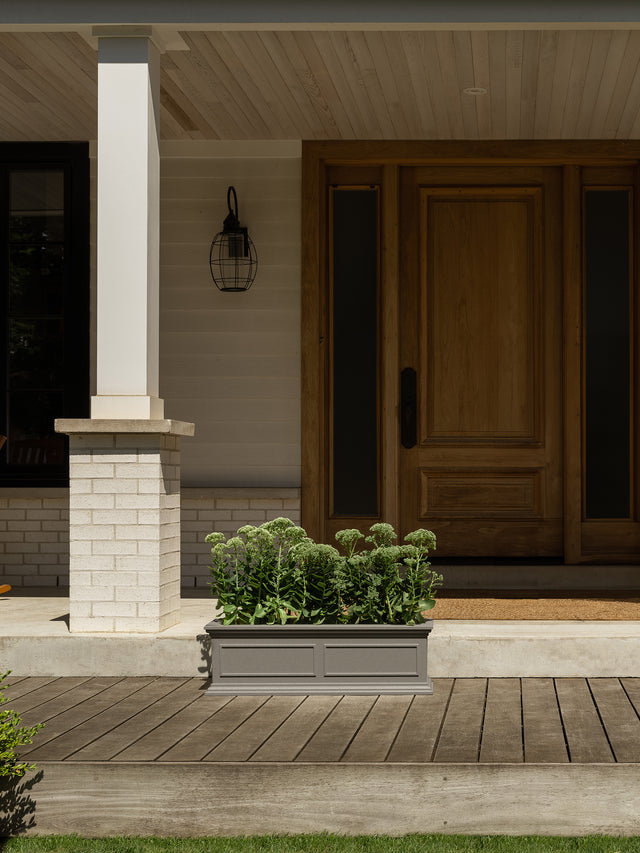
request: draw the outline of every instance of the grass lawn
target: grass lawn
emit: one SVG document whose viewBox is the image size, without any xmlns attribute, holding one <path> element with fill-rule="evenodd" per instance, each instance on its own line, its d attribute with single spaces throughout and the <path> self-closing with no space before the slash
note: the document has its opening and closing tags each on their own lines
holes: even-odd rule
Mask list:
<svg viewBox="0 0 640 853">
<path fill-rule="evenodd" d="M 322 834 L 321 835 L 269 836 L 245 838 L 138 838 L 126 837 L 86 839 L 75 836 L 49 836 L 0 840 L 0 853 L 481 853 L 569 853 L 574 850 L 583 853 L 640 853 L 640 837 L 585 836 L 581 837 L 422 835 L 408 835 L 403 837 L 371 836 L 348 837 Z"/>
</svg>

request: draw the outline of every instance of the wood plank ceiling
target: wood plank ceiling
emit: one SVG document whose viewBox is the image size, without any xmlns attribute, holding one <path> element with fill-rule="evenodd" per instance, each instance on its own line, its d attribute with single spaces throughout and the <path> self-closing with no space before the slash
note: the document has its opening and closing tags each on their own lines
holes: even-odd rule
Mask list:
<svg viewBox="0 0 640 853">
<path fill-rule="evenodd" d="M 640 30 L 587 31 L 529 29 L 504 31 L 351 30 L 182 32 L 189 51 L 170 51 L 162 55 L 161 127 L 163 139 L 640 139 Z M 96 135 L 97 52 L 77 33 L 0 33 L 0 141 L 93 139 Z M 487 89 L 484 95 L 465 94 L 467 88 Z"/>
</svg>

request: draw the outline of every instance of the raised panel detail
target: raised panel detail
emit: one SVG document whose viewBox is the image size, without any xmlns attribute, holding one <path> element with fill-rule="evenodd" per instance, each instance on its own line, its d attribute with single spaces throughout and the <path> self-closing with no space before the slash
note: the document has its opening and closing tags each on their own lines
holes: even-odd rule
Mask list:
<svg viewBox="0 0 640 853">
<path fill-rule="evenodd" d="M 538 443 L 540 436 L 542 390 L 540 378 L 540 245 L 542 222 L 542 190 L 538 187 L 466 187 L 421 189 L 421 285 L 423 317 L 420 350 L 421 442 L 490 443 Z"/>
<path fill-rule="evenodd" d="M 264 642 L 258 646 L 255 644 L 221 643 L 219 653 L 219 677 L 224 678 L 280 676 L 278 677 L 314 677 L 314 661 L 315 645 L 311 643 L 271 644 Z"/>
<path fill-rule="evenodd" d="M 539 469 L 525 469 L 506 471 L 448 471 L 421 469 L 419 473 L 420 482 L 419 495 L 419 514 L 421 519 L 438 517 L 459 518 L 529 518 L 534 519 L 542 517 L 541 498 L 541 484 L 543 472 Z"/>
<path fill-rule="evenodd" d="M 368 677 L 372 676 L 394 678 L 419 677 L 419 643 L 403 643 L 394 641 L 387 643 L 371 643 L 353 644 L 327 643 L 325 647 L 325 665 L 324 676 L 329 677 Z"/>
</svg>

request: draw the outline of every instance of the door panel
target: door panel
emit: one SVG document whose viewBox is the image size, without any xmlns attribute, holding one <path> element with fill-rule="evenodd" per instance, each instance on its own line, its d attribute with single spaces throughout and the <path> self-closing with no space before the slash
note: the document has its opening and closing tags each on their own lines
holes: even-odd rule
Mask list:
<svg viewBox="0 0 640 853">
<path fill-rule="evenodd" d="M 559 234 L 560 176 L 555 168 L 501 169 L 404 169 L 401 193 L 404 243 L 401 300 L 401 367 L 413 367 L 417 370 L 418 422 L 416 447 L 401 450 L 400 469 L 402 528 L 428 527 L 436 531 L 440 555 L 475 556 L 558 556 L 562 553 L 561 362 L 561 262 Z"/>
</svg>

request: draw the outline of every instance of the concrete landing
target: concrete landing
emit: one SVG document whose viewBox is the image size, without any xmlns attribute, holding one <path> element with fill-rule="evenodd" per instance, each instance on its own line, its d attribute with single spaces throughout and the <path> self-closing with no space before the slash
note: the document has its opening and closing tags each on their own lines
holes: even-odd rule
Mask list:
<svg viewBox="0 0 640 853">
<path fill-rule="evenodd" d="M 64 597 L 30 597 L 11 594 L 0 596 L 0 671 L 12 670 L 15 675 L 36 676 L 207 676 L 210 668 L 209 640 L 203 626 L 215 616 L 214 600 L 208 599 L 181 599 L 181 622 L 159 634 L 70 634 L 68 626 L 68 599 Z M 449 677 L 640 677 L 640 621 L 525 621 L 438 620 L 436 607 L 433 631 L 429 640 L 429 674 L 432 678 Z"/>
</svg>

